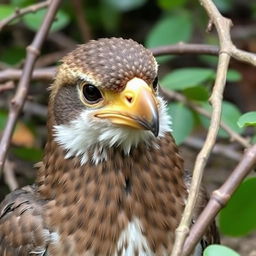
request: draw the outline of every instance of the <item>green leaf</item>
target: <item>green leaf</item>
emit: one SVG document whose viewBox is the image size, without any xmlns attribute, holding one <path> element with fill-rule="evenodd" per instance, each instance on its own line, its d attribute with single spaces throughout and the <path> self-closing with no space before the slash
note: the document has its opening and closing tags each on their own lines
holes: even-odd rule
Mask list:
<svg viewBox="0 0 256 256">
<path fill-rule="evenodd" d="M 159 7 L 165 10 L 170 10 L 174 9 L 178 7 L 184 6 L 187 2 L 187 0 L 170 0 L 172 1 L 168 0 L 158 0 L 157 3 Z"/>
<path fill-rule="evenodd" d="M 9 16 L 14 12 L 16 8 L 12 6 L 8 5 L 5 5 L 1 4 L 0 7 L 0 20 L 4 19 Z"/>
<path fill-rule="evenodd" d="M 47 10 L 43 9 L 38 11 L 35 13 L 30 13 L 23 17 L 23 20 L 27 27 L 32 30 L 35 31 L 37 31 L 41 25 L 44 17 L 46 13 L 46 11 Z M 66 26 L 69 23 L 70 19 L 70 17 L 63 11 L 61 10 L 57 12 L 56 18 L 51 27 L 51 31 L 56 31 L 60 30 Z"/>
<path fill-rule="evenodd" d="M 43 152 L 42 149 L 34 148 L 18 147 L 16 148 L 12 148 L 11 150 L 13 154 L 17 156 L 17 157 L 27 161 L 33 162 L 37 162 L 41 160 L 43 156 Z"/>
<path fill-rule="evenodd" d="M 117 10 L 124 11 L 130 11 L 138 8 L 145 4 L 146 0 L 104 0 L 105 3 L 117 9 Z"/>
<path fill-rule="evenodd" d="M 2 131 L 5 127 L 7 119 L 7 112 L 6 112 L 2 110 L 0 110 L 0 131 Z"/>
<path fill-rule="evenodd" d="M 26 52 L 24 47 L 14 46 L 12 47 L 4 49 L 6 50 L 0 55 L 0 59 L 1 61 L 10 65 L 14 65 L 21 61 L 25 56 Z"/>
<path fill-rule="evenodd" d="M 240 133 L 244 130 L 237 125 L 237 121 L 241 114 L 241 113 L 237 107 L 233 104 L 229 102 L 225 101 L 223 101 L 222 108 L 221 120 L 227 125 L 234 131 L 238 133 Z M 205 117 L 200 115 L 200 118 L 202 123 L 204 127 L 209 128 L 209 123 L 210 123 L 209 119 Z M 219 137 L 225 138 L 229 137 L 229 136 L 221 127 L 218 134 Z M 211 112 L 212 111 L 212 107 L 207 103 L 202 103 L 202 107 Z"/>
<path fill-rule="evenodd" d="M 185 106 L 181 103 L 172 103 L 168 105 L 168 113 L 171 115 L 172 119 L 172 135 L 174 136 L 175 140 L 178 145 L 181 144 L 192 131 L 194 127 L 194 122 L 193 115 L 192 111 Z"/>
<path fill-rule="evenodd" d="M 248 179 L 241 184 L 230 200 L 225 208 L 221 210 L 219 217 L 219 224 L 221 232 L 224 234 L 232 236 L 242 236 L 247 234 L 252 231 L 256 230 L 256 217 L 255 219 L 256 213 L 256 177 Z"/>
<path fill-rule="evenodd" d="M 232 82 L 237 82 L 241 80 L 242 78 L 241 74 L 237 71 L 232 69 L 230 69 L 229 71 L 228 69 L 227 76 L 227 81 Z"/>
<path fill-rule="evenodd" d="M 166 75 L 161 81 L 161 85 L 162 85 L 167 88 L 173 90 L 183 90 L 188 88 L 197 86 L 211 79 L 214 75 L 214 74 L 213 70 L 204 68 L 183 68 L 181 69 L 175 70 L 172 72 Z"/>
<path fill-rule="evenodd" d="M 188 98 L 194 100 L 200 101 L 204 101 L 208 100 L 209 96 L 209 92 L 207 88 L 203 86 L 197 86 L 189 88 L 183 90 L 183 94 Z"/>
<path fill-rule="evenodd" d="M 238 253 L 231 249 L 227 247 L 222 245 L 218 245 L 214 244 L 215 245 L 211 245 L 206 248 L 203 253 L 203 256 L 241 256 Z"/>
<path fill-rule="evenodd" d="M 170 16 L 165 16 L 158 21 L 147 36 L 145 44 L 148 48 L 153 47 L 164 45 L 174 44 L 182 41 L 186 42 L 190 40 L 192 33 L 192 26 L 193 22 L 191 16 L 186 12 L 181 12 L 183 13 L 168 15 Z M 175 56 L 163 56 L 156 59 L 161 62 L 161 61 L 169 59 Z"/>
<path fill-rule="evenodd" d="M 248 112 L 240 116 L 237 122 L 237 123 L 239 127 L 252 126 L 256 126 L 256 111 L 250 111 L 252 112 Z"/>
</svg>

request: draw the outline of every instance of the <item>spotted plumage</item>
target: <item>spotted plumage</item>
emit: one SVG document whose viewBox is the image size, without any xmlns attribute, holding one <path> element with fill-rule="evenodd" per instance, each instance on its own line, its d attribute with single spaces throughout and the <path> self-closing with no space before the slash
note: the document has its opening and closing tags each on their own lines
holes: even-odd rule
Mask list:
<svg viewBox="0 0 256 256">
<path fill-rule="evenodd" d="M 175 229 L 179 223 L 186 199 L 190 180 L 184 172 L 182 160 L 170 132 L 171 122 L 163 99 L 158 95 L 157 84 L 157 64 L 151 53 L 136 42 L 119 38 L 94 40 L 85 45 L 81 45 L 63 59 L 51 89 L 48 120 L 48 137 L 42 161 L 37 165 L 38 169 L 36 184 L 13 192 L 0 204 L 0 255 L 11 256 L 39 255 L 43 256 L 103 256 L 134 255 L 143 256 L 168 255 L 172 250 Z M 214 223 L 204 237 L 205 244 L 219 241 Z M 201 191 L 194 217 L 195 220 L 205 204 L 205 193 Z"/>
</svg>

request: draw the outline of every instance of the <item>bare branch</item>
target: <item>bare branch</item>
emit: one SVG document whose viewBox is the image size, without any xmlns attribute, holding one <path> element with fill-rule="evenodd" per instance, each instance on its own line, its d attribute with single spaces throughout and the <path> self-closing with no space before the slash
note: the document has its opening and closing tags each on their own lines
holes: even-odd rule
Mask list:
<svg viewBox="0 0 256 256">
<path fill-rule="evenodd" d="M 223 92 L 225 86 L 228 67 L 230 59 L 230 50 L 233 45 L 230 38 L 230 33 L 231 21 L 223 17 L 211 0 L 199 0 L 207 12 L 210 19 L 210 23 L 214 24 L 217 30 L 220 42 L 220 51 L 216 79 L 210 99 L 210 101 L 213 107 L 210 125 L 205 142 L 196 159 L 189 193 L 187 201 L 182 217 L 181 221 L 176 231 L 175 242 L 171 256 L 178 256 L 182 255 L 182 250 L 185 239 L 188 234 L 190 225 L 192 218 L 193 211 L 200 188 L 203 172 L 211 151 L 213 148 L 218 132 L 221 114 L 221 107 Z"/>
<path fill-rule="evenodd" d="M 49 0 L 44 1 L 46 2 L 39 3 L 32 5 L 29 6 L 25 8 L 20 9 L 16 9 L 15 12 L 8 17 L 0 21 L 0 31 L 8 24 L 17 18 L 19 18 L 23 16 L 28 13 L 32 13 L 44 8 L 45 8 L 49 5 L 51 1 Z"/>
<path fill-rule="evenodd" d="M 4 165 L 3 172 L 5 182 L 8 186 L 11 191 L 12 191 L 18 188 L 18 183 L 15 176 L 14 169 L 14 163 L 9 161 L 8 159 L 7 159 Z"/>
<path fill-rule="evenodd" d="M 73 49 L 79 44 L 71 38 L 62 33 L 58 32 L 54 32 L 56 33 L 50 33 L 47 38 L 49 40 L 55 44 L 61 49 L 68 50 Z"/>
<path fill-rule="evenodd" d="M 13 81 L 8 81 L 3 84 L 0 84 L 0 93 L 2 93 L 4 91 L 11 90 L 15 88 L 15 85 Z"/>
<path fill-rule="evenodd" d="M 248 63 L 253 65 L 256 66 L 256 54 L 251 53 L 238 49 L 233 45 L 231 49 L 231 56 L 236 59 L 240 61 Z"/>
<path fill-rule="evenodd" d="M 160 56 L 170 54 L 180 55 L 189 54 L 199 54 L 218 55 L 219 53 L 219 49 L 217 46 L 201 44 L 189 44 L 181 42 L 173 45 L 171 45 L 161 46 L 153 48 L 150 49 L 155 56 Z"/>
<path fill-rule="evenodd" d="M 43 68 L 34 70 L 31 77 L 32 80 L 52 80 L 54 75 L 56 71 L 56 68 L 54 67 L 50 67 L 46 68 Z M 18 80 L 21 78 L 22 74 L 22 70 L 18 69 L 6 69 L 2 71 L 0 71 L 0 81 L 1 83 L 5 82 L 9 80 Z"/>
<path fill-rule="evenodd" d="M 193 249 L 204 233 L 208 225 L 213 221 L 217 214 L 226 204 L 232 195 L 241 183 L 251 170 L 256 163 L 256 144 L 251 147 L 247 149 L 243 157 L 237 166 L 233 171 L 229 177 L 221 187 L 213 192 L 210 200 L 205 208 L 199 217 L 196 222 L 192 227 L 189 235 L 185 243 L 183 251 L 185 256 L 189 255 Z"/>
<path fill-rule="evenodd" d="M 150 49 L 155 56 L 159 56 L 171 54 L 179 55 L 190 54 L 201 54 L 214 55 L 218 55 L 220 50 L 217 46 L 201 44 L 187 44 L 182 42 L 174 45 L 169 45 L 156 47 Z M 244 51 L 236 48 L 230 40 L 229 42 L 229 46 L 226 52 L 229 55 L 235 59 L 239 61 L 245 62 L 250 64 L 256 66 L 256 54 Z"/>
<path fill-rule="evenodd" d="M 31 45 L 27 47 L 27 54 L 23 72 L 15 94 L 13 99 L 12 99 L 9 113 L 8 118 L 2 137 L 0 145 L 0 168 L 3 167 L 10 141 L 17 118 L 24 104 L 25 99 L 27 95 L 31 77 L 33 69 L 36 59 L 39 55 L 42 44 L 45 38 L 54 19 L 56 13 L 60 4 L 61 0 L 55 0 L 50 3 L 49 7 L 42 24 L 35 37 Z"/>
<path fill-rule="evenodd" d="M 229 145 L 219 144 L 215 144 L 213 149 L 212 152 L 212 153 L 226 157 L 232 160 L 234 160 L 238 162 L 241 160 L 242 154 Z M 188 137 L 184 142 L 185 145 L 199 150 L 201 149 L 204 143 L 204 140 L 199 138 L 193 137 Z"/>
<path fill-rule="evenodd" d="M 41 67 L 45 67 L 49 65 L 51 65 L 59 61 L 62 57 L 68 53 L 68 50 L 62 50 L 64 51 L 59 51 L 43 55 L 44 56 L 39 57 L 37 61 L 36 62 L 35 67 L 37 68 Z"/>
</svg>

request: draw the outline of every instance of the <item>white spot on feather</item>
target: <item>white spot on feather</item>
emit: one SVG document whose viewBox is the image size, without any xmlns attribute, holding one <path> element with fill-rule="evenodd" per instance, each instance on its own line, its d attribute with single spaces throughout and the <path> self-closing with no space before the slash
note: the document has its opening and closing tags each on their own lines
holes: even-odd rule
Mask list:
<svg viewBox="0 0 256 256">
<path fill-rule="evenodd" d="M 121 251 L 121 255 L 124 256 L 128 256 L 135 255 L 136 250 L 137 251 L 139 256 L 152 256 L 154 255 L 150 248 L 149 247 L 146 237 L 142 234 L 142 228 L 140 222 L 136 217 L 132 222 L 129 223 L 125 230 L 124 229 L 120 235 L 117 245 L 117 251 Z M 127 245 L 127 248 L 124 247 Z M 114 254 L 117 255 L 117 253 Z"/>
</svg>

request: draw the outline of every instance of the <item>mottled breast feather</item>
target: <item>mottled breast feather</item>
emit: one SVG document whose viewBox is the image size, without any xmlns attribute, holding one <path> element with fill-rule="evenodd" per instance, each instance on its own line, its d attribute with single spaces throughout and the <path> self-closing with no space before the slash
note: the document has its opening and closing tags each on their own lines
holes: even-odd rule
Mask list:
<svg viewBox="0 0 256 256">
<path fill-rule="evenodd" d="M 143 47 L 142 45 L 130 39 L 114 38 L 107 39 L 107 38 L 96 40 L 92 40 L 86 44 L 80 46 L 65 57 L 63 59 L 62 71 L 72 72 L 77 76 L 82 75 L 90 81 L 101 88 L 116 91 L 121 91 L 129 80 L 135 77 L 140 78 L 151 84 L 157 75 L 157 64 L 151 52 Z"/>
</svg>

